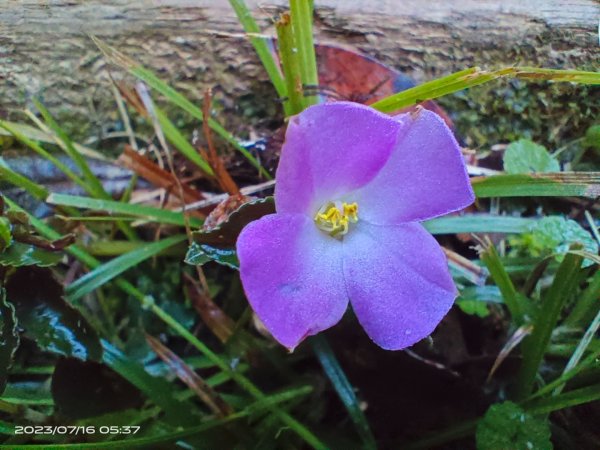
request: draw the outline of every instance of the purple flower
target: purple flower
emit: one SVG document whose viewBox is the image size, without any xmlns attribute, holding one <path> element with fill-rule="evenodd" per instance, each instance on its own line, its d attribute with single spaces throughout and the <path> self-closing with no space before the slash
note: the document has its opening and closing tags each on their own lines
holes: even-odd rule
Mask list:
<svg viewBox="0 0 600 450">
<path fill-rule="evenodd" d="M 457 292 L 448 270 L 446 257 L 436 241 L 418 222 L 462 209 L 475 200 L 457 142 L 441 118 L 428 110 L 390 117 L 365 106 L 346 101 L 310 107 L 290 120 L 276 178 L 275 200 L 277 213 L 265 216 L 243 228 L 237 243 L 241 279 L 251 306 L 275 339 L 291 350 L 305 338 L 333 326 L 340 320 L 350 302 L 359 321 L 372 340 L 385 349 L 402 349 L 428 336 L 452 306 Z"/>
</svg>

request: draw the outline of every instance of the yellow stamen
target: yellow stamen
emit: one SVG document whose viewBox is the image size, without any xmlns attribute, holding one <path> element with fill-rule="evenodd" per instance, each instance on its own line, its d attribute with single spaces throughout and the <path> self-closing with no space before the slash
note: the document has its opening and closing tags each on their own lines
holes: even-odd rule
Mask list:
<svg viewBox="0 0 600 450">
<path fill-rule="evenodd" d="M 317 213 L 314 219 L 317 227 L 324 231 L 328 232 L 332 236 L 344 236 L 349 230 L 349 222 L 356 223 L 358 220 L 358 206 L 356 202 L 350 204 L 343 202 L 340 208 L 339 206 L 332 202 L 327 202 Z"/>
</svg>

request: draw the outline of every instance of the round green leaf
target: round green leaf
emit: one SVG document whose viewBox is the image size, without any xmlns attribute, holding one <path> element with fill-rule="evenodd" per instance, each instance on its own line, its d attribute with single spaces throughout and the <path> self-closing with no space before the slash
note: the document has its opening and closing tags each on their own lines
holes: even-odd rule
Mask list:
<svg viewBox="0 0 600 450">
<path fill-rule="evenodd" d="M 560 166 L 558 162 L 544 147 L 526 139 L 522 139 L 510 144 L 507 148 L 504 154 L 504 170 L 509 174 L 541 173 L 546 172 L 560 172 Z"/>
<path fill-rule="evenodd" d="M 550 440 L 551 434 L 547 418 L 536 417 L 527 413 L 519 406 L 511 402 L 506 402 L 492 405 L 477 426 L 476 437 L 477 450 L 552 450 L 553 446 Z"/>
<path fill-rule="evenodd" d="M 5 251 L 0 253 L 0 265 L 15 267 L 32 266 L 46 267 L 58 264 L 64 255 L 60 252 L 51 252 L 31 245 L 18 242 L 13 242 Z"/>
</svg>

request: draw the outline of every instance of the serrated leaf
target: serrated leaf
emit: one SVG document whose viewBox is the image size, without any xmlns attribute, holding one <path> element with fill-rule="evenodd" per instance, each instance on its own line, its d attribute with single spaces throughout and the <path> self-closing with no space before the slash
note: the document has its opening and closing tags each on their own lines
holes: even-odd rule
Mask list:
<svg viewBox="0 0 600 450">
<path fill-rule="evenodd" d="M 63 254 L 59 252 L 50 252 L 31 245 L 18 242 L 13 242 L 4 252 L 0 253 L 0 266 L 20 267 L 27 266 L 33 266 L 46 267 L 58 264 L 63 259 Z"/>
<path fill-rule="evenodd" d="M 576 222 L 560 216 L 547 216 L 529 226 L 529 232 L 509 238 L 509 242 L 513 247 L 525 249 L 529 255 L 536 256 L 543 256 L 553 253 L 557 254 L 556 259 L 560 263 L 572 244 L 577 243 L 581 244 L 586 251 L 593 254 L 598 254 L 598 243 L 589 232 L 584 229 Z M 589 266 L 593 262 L 585 260 L 583 266 Z"/>
<path fill-rule="evenodd" d="M 234 211 L 230 213 L 226 221 L 209 230 L 197 231 L 193 233 L 194 241 L 199 244 L 207 244 L 212 246 L 227 247 L 234 247 L 238 237 L 243 228 L 249 223 L 258 219 L 266 215 L 275 213 L 275 207 L 273 197 L 269 197 L 244 203 Z"/>
<path fill-rule="evenodd" d="M 217 226 L 209 230 L 197 231 L 193 233 L 194 243 L 190 246 L 186 255 L 185 262 L 192 265 L 202 265 L 209 261 L 213 261 L 235 269 L 240 268 L 235 249 L 235 244 L 240 233 L 247 224 L 264 216 L 275 212 L 274 202 L 272 196 L 263 199 L 247 202 L 229 214 L 228 218 Z"/>
<path fill-rule="evenodd" d="M 546 148 L 529 140 L 523 139 L 509 144 L 504 154 L 503 164 L 504 162 L 504 170 L 509 174 L 541 173 L 546 172 L 560 172 L 560 166 L 557 160 L 548 152 Z"/>
<path fill-rule="evenodd" d="M 15 315 L 14 307 L 6 301 L 6 294 L 4 289 L 0 288 L 0 322 L 1 326 L 0 351 L 0 394 L 4 392 L 7 383 L 8 371 L 12 363 L 14 354 L 19 345 L 19 337 L 17 329 L 18 324 Z"/>
<path fill-rule="evenodd" d="M 184 262 L 190 265 L 198 265 L 200 266 L 212 260 L 202 249 L 199 244 L 193 242 L 190 246 L 187 252 L 185 257 Z"/>
<path fill-rule="evenodd" d="M 511 402 L 504 402 L 490 407 L 482 420 L 478 423 L 476 434 L 477 450 L 552 450 L 553 446 L 550 440 L 551 434 L 547 418 L 536 417 L 526 412 L 519 406 Z"/>
<path fill-rule="evenodd" d="M 234 269 L 239 269 L 239 263 L 236 251 L 231 248 L 219 248 L 204 244 L 198 244 L 194 243 L 190 247 L 186 256 L 185 262 L 192 265 L 201 265 L 207 262 L 212 261 Z"/>
<path fill-rule="evenodd" d="M 19 324 L 24 330 L 25 335 L 33 340 L 44 350 L 62 355 L 75 357 L 83 360 L 87 359 L 100 360 L 102 356 L 102 348 L 96 332 L 81 313 L 65 301 L 62 286 L 53 276 L 50 270 L 31 266 L 18 269 L 9 279 L 6 285 L 7 298 L 14 305 Z"/>
</svg>

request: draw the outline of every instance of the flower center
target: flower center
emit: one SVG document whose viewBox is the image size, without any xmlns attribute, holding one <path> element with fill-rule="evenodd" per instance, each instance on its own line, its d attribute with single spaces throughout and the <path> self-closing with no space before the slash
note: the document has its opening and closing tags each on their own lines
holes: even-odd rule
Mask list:
<svg viewBox="0 0 600 450">
<path fill-rule="evenodd" d="M 345 235 L 349 230 L 349 224 L 358 222 L 358 205 L 356 202 L 349 204 L 344 202 L 340 204 L 332 202 L 328 202 L 319 209 L 314 219 L 316 226 L 320 229 L 326 232 L 333 237 Z"/>
</svg>

